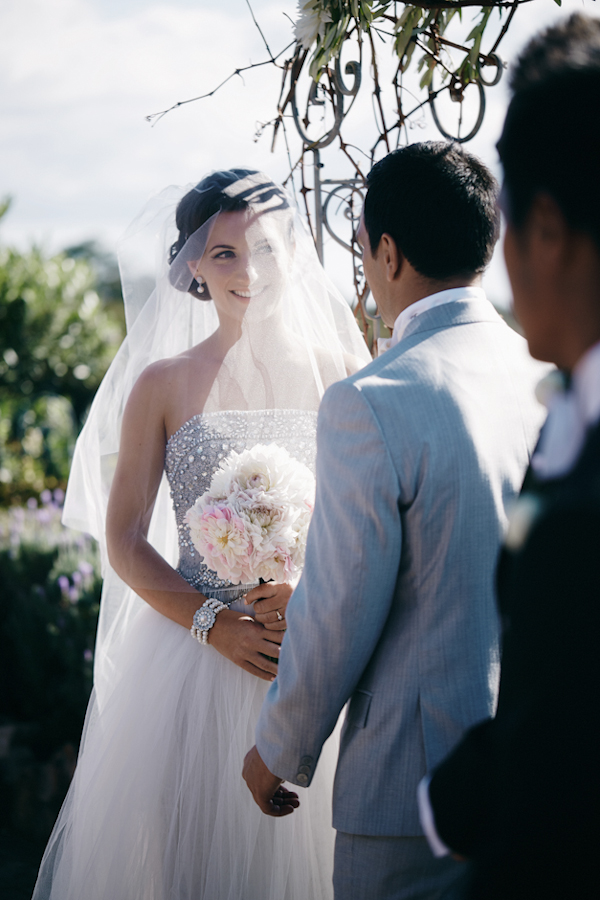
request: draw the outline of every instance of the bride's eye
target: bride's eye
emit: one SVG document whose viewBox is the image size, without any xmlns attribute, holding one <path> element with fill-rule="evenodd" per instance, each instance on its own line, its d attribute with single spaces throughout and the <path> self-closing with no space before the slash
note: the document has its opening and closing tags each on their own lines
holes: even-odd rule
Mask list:
<svg viewBox="0 0 600 900">
<path fill-rule="evenodd" d="M 212 259 L 231 259 L 235 257 L 234 251 L 229 250 L 223 250 L 213 256 Z"/>
</svg>

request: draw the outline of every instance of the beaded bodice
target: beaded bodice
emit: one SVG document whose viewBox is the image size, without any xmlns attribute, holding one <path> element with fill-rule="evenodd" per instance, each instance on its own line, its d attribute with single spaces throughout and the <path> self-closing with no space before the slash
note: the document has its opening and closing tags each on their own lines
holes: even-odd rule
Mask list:
<svg viewBox="0 0 600 900">
<path fill-rule="evenodd" d="M 316 447 L 316 411 L 308 410 L 275 409 L 271 410 L 223 411 L 199 414 L 186 422 L 172 435 L 167 444 L 165 460 L 165 470 L 169 483 L 177 524 L 180 556 L 178 570 L 187 581 L 198 589 L 207 588 L 217 589 L 229 587 L 229 583 L 218 578 L 215 572 L 207 567 L 191 542 L 188 527 L 183 521 L 185 514 L 199 496 L 209 488 L 212 476 L 222 460 L 233 451 L 240 452 L 257 444 L 275 443 L 285 449 L 294 457 L 314 471 Z"/>
</svg>

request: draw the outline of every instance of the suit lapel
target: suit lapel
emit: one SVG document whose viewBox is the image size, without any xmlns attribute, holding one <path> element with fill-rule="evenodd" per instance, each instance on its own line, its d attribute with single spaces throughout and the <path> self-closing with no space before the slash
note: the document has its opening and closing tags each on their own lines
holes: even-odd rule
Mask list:
<svg viewBox="0 0 600 900">
<path fill-rule="evenodd" d="M 537 523 L 548 511 L 551 507 L 565 503 L 600 504 L 600 422 L 588 429 L 584 445 L 577 461 L 569 472 L 558 478 L 542 480 L 536 474 L 530 465 L 527 470 L 520 495 L 516 505 L 532 504 L 533 513 L 526 532 L 518 546 L 509 549 L 506 544 L 501 548 L 496 575 L 497 593 L 500 608 L 505 615 L 510 604 L 510 592 L 508 588 L 514 567 L 531 534 Z"/>
</svg>

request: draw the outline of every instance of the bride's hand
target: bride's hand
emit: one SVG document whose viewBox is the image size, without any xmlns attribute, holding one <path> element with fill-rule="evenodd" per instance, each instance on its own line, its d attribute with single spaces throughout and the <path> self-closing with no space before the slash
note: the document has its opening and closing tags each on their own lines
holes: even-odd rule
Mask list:
<svg viewBox="0 0 600 900">
<path fill-rule="evenodd" d="M 283 637 L 283 632 L 269 632 L 251 617 L 232 610 L 223 610 L 218 614 L 214 626 L 209 630 L 208 642 L 220 653 L 245 670 L 267 681 L 273 681 L 277 673 L 277 663 L 266 657 L 278 658 Z"/>
<path fill-rule="evenodd" d="M 245 601 L 248 605 L 254 603 L 254 609 L 256 621 L 262 624 L 267 630 L 284 632 L 286 628 L 285 611 L 293 589 L 289 584 L 278 584 L 269 581 L 249 591 Z"/>
</svg>

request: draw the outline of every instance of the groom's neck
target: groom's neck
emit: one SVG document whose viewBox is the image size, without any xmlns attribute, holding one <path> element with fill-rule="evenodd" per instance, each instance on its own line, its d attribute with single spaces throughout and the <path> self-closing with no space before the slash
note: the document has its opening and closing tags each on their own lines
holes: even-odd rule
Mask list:
<svg viewBox="0 0 600 900">
<path fill-rule="evenodd" d="M 458 276 L 446 279 L 432 279 L 426 278 L 405 263 L 398 274 L 398 278 L 391 284 L 390 311 L 392 318 L 391 327 L 402 311 L 420 300 L 439 292 L 456 288 L 481 285 L 481 275 L 477 274 Z"/>
</svg>

